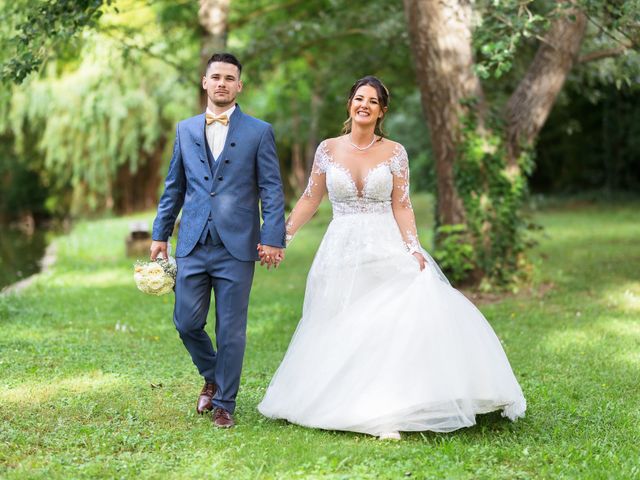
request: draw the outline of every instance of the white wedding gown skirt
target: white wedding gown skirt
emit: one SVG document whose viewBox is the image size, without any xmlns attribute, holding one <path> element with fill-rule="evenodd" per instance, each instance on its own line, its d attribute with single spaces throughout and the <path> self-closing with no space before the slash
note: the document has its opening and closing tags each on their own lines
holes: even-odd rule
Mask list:
<svg viewBox="0 0 640 480">
<path fill-rule="evenodd" d="M 479 310 L 448 283 L 431 258 L 426 269 L 420 272 L 417 260 L 407 252 L 393 214 L 389 211 L 382 213 L 364 213 L 334 217 L 316 255 L 308 277 L 302 317 L 287 352 L 258 408 L 265 416 L 315 428 L 360 432 L 375 435 L 392 431 L 425 431 L 447 432 L 475 424 L 475 415 L 498 410 L 512 420 L 525 415 L 526 402 L 499 340 Z"/>
</svg>

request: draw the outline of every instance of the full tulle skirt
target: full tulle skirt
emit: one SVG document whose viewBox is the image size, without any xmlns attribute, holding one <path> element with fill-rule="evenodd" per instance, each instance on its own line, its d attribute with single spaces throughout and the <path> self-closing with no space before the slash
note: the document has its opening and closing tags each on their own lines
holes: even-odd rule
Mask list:
<svg viewBox="0 0 640 480">
<path fill-rule="evenodd" d="M 475 425 L 475 415 L 498 410 L 512 421 L 525 415 L 526 402 L 499 340 L 482 314 L 467 298 L 450 286 L 431 257 L 422 272 L 415 257 L 407 253 L 393 214 L 350 215 L 334 218 L 319 248 L 308 276 L 302 317 L 285 355 L 258 408 L 263 415 L 310 427 L 359 432 L 375 435 L 392 431 L 426 431 L 446 432 Z"/>
</svg>

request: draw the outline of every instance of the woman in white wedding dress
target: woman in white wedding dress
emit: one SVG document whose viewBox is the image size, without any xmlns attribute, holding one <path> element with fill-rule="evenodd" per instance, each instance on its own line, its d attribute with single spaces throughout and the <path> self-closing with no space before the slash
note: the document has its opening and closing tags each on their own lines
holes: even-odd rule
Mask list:
<svg viewBox="0 0 640 480">
<path fill-rule="evenodd" d="M 389 93 L 376 77 L 366 77 L 355 83 L 350 92 L 345 135 L 324 141 L 318 146 L 308 186 L 287 220 L 288 240 L 312 217 L 326 192 L 333 207 L 333 218 L 319 248 L 308 276 L 302 317 L 283 360 L 258 408 L 263 415 L 310 427 L 366 433 L 384 438 L 400 439 L 400 431 L 425 431 L 447 432 L 476 424 L 474 415 L 499 410 L 512 421 L 525 415 L 526 402 L 498 338 L 477 308 L 450 285 L 432 258 L 420 247 L 409 192 L 409 166 L 404 146 L 382 137 L 380 126 L 387 109 Z"/>
</svg>

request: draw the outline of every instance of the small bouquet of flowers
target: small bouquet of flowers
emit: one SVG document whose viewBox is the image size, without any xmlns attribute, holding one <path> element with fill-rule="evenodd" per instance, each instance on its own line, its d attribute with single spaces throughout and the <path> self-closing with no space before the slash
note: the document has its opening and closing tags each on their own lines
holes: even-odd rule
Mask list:
<svg viewBox="0 0 640 480">
<path fill-rule="evenodd" d="M 137 288 L 144 293 L 157 296 L 163 295 L 171 292 L 175 284 L 175 280 L 177 272 L 177 266 L 174 258 L 169 255 L 168 259 L 158 258 L 154 261 L 146 262 L 137 261 L 134 267 L 134 278 Z"/>
</svg>

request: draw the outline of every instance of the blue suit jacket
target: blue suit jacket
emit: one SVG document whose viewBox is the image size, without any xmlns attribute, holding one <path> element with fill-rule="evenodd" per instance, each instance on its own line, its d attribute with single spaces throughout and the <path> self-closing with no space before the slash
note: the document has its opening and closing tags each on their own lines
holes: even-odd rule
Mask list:
<svg viewBox="0 0 640 480">
<path fill-rule="evenodd" d="M 237 105 L 231 117 L 225 145 L 212 170 L 207 159 L 205 133 L 205 115 L 201 114 L 180 122 L 177 127 L 173 153 L 165 183 L 165 190 L 160 200 L 152 234 L 154 240 L 167 241 L 172 232 L 177 214 L 182 210 L 176 253 L 177 258 L 187 256 L 194 248 L 210 216 L 225 247 L 237 260 L 252 261 L 258 260 L 256 247 L 258 243 L 285 248 L 284 198 L 273 132 L 270 124 L 244 114 Z M 263 223 L 260 227 L 259 199 L 261 204 Z"/>
</svg>

